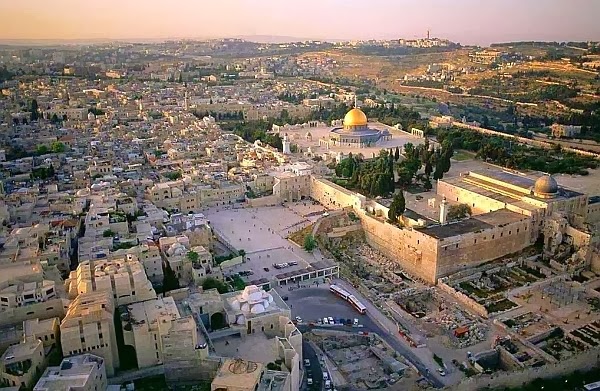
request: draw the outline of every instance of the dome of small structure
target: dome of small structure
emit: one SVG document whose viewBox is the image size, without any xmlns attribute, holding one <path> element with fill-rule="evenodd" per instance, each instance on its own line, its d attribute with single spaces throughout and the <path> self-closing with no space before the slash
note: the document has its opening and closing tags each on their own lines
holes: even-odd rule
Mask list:
<svg viewBox="0 0 600 391">
<path fill-rule="evenodd" d="M 550 196 L 555 195 L 558 191 L 558 185 L 556 181 L 552 176 L 548 175 L 544 175 L 536 180 L 534 187 L 534 191 L 536 195 L 546 196 Z"/>
<path fill-rule="evenodd" d="M 367 125 L 367 117 L 363 111 L 357 108 L 353 108 L 345 115 L 344 120 L 344 127 L 355 126 L 363 126 Z"/>
</svg>

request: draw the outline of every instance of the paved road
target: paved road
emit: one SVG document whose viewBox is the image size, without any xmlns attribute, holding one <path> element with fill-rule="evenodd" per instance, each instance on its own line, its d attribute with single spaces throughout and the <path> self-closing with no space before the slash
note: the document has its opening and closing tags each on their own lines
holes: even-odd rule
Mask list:
<svg viewBox="0 0 600 391">
<path fill-rule="evenodd" d="M 350 330 L 374 332 L 378 334 L 391 346 L 409 361 L 426 378 L 437 388 L 444 388 L 444 383 L 433 374 L 437 367 L 432 365 L 428 367 L 412 350 L 408 344 L 398 336 L 396 326 L 368 301 L 363 298 L 351 285 L 342 281 L 336 280 L 336 284 L 342 285 L 345 289 L 356 296 L 367 308 L 367 314 L 363 315 L 358 313 L 347 303 L 329 292 L 328 285 L 313 286 L 306 288 L 294 289 L 290 291 L 286 288 L 277 288 L 280 294 L 288 297 L 288 303 L 291 307 L 292 316 L 300 316 L 305 323 L 324 317 L 348 318 L 352 319 L 357 318 L 364 327 Z M 347 331 L 348 327 L 338 327 Z"/>
<path fill-rule="evenodd" d="M 336 280 L 335 284 L 339 285 L 357 297 L 367 308 L 367 314 L 380 329 L 380 334 L 385 341 L 403 356 L 413 365 L 417 368 L 421 375 L 425 377 L 432 384 L 437 388 L 442 388 L 446 385 L 435 374 L 438 365 L 428 365 L 414 352 L 412 347 L 403 339 L 399 335 L 397 331 L 397 325 L 379 311 L 370 301 L 365 299 L 351 284 L 341 280 Z"/>
<path fill-rule="evenodd" d="M 310 367 L 306 368 L 306 375 L 302 386 L 304 389 L 313 390 L 322 390 L 322 373 L 320 364 L 319 359 L 316 353 L 311 345 L 305 340 L 303 340 L 302 350 L 304 359 L 308 359 L 310 362 Z M 310 376 L 313 380 L 313 385 L 308 387 L 306 379 Z"/>
</svg>

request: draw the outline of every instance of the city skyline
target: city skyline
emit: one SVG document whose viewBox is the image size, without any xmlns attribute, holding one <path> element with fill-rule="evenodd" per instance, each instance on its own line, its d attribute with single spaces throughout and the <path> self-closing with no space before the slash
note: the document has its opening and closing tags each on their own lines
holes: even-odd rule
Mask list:
<svg viewBox="0 0 600 391">
<path fill-rule="evenodd" d="M 573 0 L 568 3 L 558 0 L 547 0 L 541 8 L 538 1 L 494 1 L 482 3 L 474 0 L 445 1 L 375 0 L 368 2 L 334 0 L 293 2 L 284 3 L 273 0 L 255 1 L 228 0 L 212 3 L 197 2 L 185 0 L 167 3 L 161 0 L 148 0 L 141 8 L 139 3 L 108 0 L 98 3 L 79 2 L 73 3 L 67 0 L 50 0 L 42 13 L 35 3 L 10 2 L 0 3 L 0 13 L 10 16 L 0 27 L 0 40 L 152 40 L 188 38 L 196 39 L 230 37 L 286 37 L 304 39 L 337 40 L 413 38 L 426 36 L 428 30 L 435 36 L 466 44 L 486 45 L 495 42 L 539 40 L 544 41 L 583 41 L 600 39 L 600 27 L 593 18 L 600 13 L 600 3 L 592 0 Z"/>
</svg>

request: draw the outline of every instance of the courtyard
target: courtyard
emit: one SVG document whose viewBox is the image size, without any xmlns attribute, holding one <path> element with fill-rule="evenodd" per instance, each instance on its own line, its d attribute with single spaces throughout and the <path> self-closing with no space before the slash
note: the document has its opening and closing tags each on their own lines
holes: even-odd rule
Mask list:
<svg viewBox="0 0 600 391">
<path fill-rule="evenodd" d="M 214 231 L 222 240 L 238 250 L 244 250 L 245 254 L 243 263 L 226 269 L 226 274 L 231 275 L 241 272 L 246 275 L 247 281 L 272 281 L 277 275 L 304 270 L 316 262 L 322 261 L 322 257 L 307 252 L 301 247 L 288 240 L 288 236 L 310 225 L 320 217 L 325 209 L 321 205 L 316 205 L 309 201 L 301 201 L 294 203 L 289 203 L 284 206 L 276 206 L 252 208 L 220 209 L 209 209 L 205 214 L 210 221 Z M 277 268 L 273 265 L 288 263 L 284 268 Z"/>
</svg>

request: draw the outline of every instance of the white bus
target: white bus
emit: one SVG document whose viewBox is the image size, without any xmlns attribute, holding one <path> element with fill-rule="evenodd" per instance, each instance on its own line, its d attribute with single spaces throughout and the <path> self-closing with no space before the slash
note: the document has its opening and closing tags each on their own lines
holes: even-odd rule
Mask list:
<svg viewBox="0 0 600 391">
<path fill-rule="evenodd" d="M 355 309 L 360 313 L 363 314 L 366 312 L 366 307 L 354 296 L 342 288 L 334 284 L 330 285 L 330 291 L 341 298 L 345 300 Z"/>
</svg>

